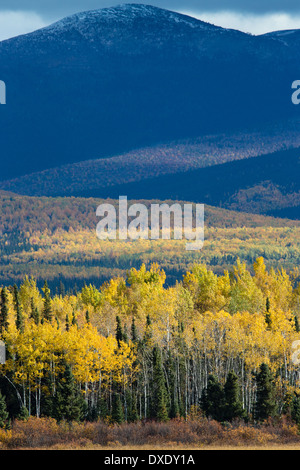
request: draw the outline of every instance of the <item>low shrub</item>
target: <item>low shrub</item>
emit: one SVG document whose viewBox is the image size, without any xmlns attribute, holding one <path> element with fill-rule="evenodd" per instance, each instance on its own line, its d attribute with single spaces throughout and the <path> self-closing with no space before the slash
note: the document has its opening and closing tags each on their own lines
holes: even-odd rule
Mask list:
<svg viewBox="0 0 300 470">
<path fill-rule="evenodd" d="M 168 445 L 202 447 L 208 445 L 227 446 L 265 446 L 269 444 L 279 444 L 300 443 L 299 428 L 285 417 L 279 420 L 270 420 L 258 426 L 247 424 L 240 422 L 222 424 L 221 423 L 199 416 L 187 420 L 175 419 L 165 423 L 150 421 L 131 423 L 126 423 L 119 425 L 108 424 L 101 421 L 95 422 L 77 423 L 57 422 L 52 418 L 39 418 L 31 417 L 26 421 L 17 420 L 12 423 L 11 429 L 7 430 L 0 429 L 0 449 L 45 448 L 87 448 L 95 446 L 121 448 L 125 446 L 137 447 L 148 446 L 164 446 Z"/>
</svg>

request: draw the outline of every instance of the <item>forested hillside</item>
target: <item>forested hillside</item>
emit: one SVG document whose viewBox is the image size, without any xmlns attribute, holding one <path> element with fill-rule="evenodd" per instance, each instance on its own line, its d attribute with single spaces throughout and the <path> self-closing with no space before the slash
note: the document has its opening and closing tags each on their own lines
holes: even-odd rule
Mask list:
<svg viewBox="0 0 300 470">
<path fill-rule="evenodd" d="M 295 119 L 282 123 L 277 122 L 258 129 L 254 128 L 220 134 L 205 135 L 197 138 L 174 141 L 137 149 L 107 158 L 100 158 L 64 165 L 38 172 L 31 173 L 5 181 L 0 181 L 0 189 L 30 196 L 82 196 L 88 194 L 93 197 L 100 193 L 105 195 L 105 188 L 112 186 L 141 181 L 169 174 L 167 182 L 173 179 L 177 186 L 178 180 L 190 177 L 181 174 L 185 172 L 213 167 L 211 177 L 222 177 L 223 173 L 230 176 L 230 166 L 222 167 L 222 164 L 246 159 L 251 161 L 245 163 L 253 173 L 256 169 L 258 180 L 263 182 L 265 168 L 260 168 L 260 162 L 251 158 L 271 154 L 272 159 L 281 159 L 283 165 L 290 153 L 284 151 L 300 148 L 299 127 L 299 120 Z M 196 191 L 202 188 L 195 184 L 193 188 L 196 196 L 200 196 Z M 237 191 L 235 181 L 229 192 Z M 243 168 L 243 164 L 237 165 L 231 168 Z M 218 189 L 210 181 L 211 189 Z M 187 193 L 183 199 L 189 199 Z M 201 179 L 201 171 L 194 174 L 199 174 Z M 154 198 L 160 198 L 158 193 Z M 290 155 L 296 155 L 296 151 Z M 138 197 L 147 198 L 143 195 Z"/>
<path fill-rule="evenodd" d="M 91 196 L 116 198 L 120 194 L 125 194 L 132 199 L 138 199 L 143 198 L 151 200 L 155 197 L 165 199 L 187 200 L 240 211 L 270 215 L 282 211 L 292 218 L 300 219 L 300 185 L 299 181 L 300 163 L 300 149 L 290 149 L 253 158 L 249 158 L 169 175 L 165 175 L 137 182 L 120 185 L 115 184 L 107 188 L 90 190 L 89 189 L 82 193 L 83 196 Z"/>
<path fill-rule="evenodd" d="M 1 261 L 0 266 L 0 283 L 8 284 L 17 282 L 18 286 L 25 275 L 35 276 L 40 288 L 46 278 L 54 291 L 63 283 L 66 289 L 75 290 L 90 282 L 98 285 L 114 276 L 126 276 L 126 271 L 132 267 L 139 268 L 143 262 L 148 267 L 155 261 L 166 271 L 168 284 L 174 284 L 177 280 L 181 280 L 184 273 L 194 261 L 208 264 L 215 272 L 220 273 L 225 269 L 230 269 L 238 257 L 250 267 L 257 257 L 264 256 L 268 267 L 281 265 L 288 271 L 299 265 L 300 253 L 299 238 L 300 222 L 224 210 L 205 205 L 205 241 L 203 249 L 192 253 L 187 251 L 184 240 L 156 240 L 100 241 L 96 235 L 96 226 L 99 220 L 96 216 L 96 209 L 103 200 L 98 199 L 68 198 L 41 198 L 23 197 L 5 193 L 1 195 L 0 236 Z M 150 208 L 151 201 L 142 201 Z M 113 204 L 117 207 L 118 201 L 109 200 Z"/>
<path fill-rule="evenodd" d="M 298 268 L 289 275 L 283 269 L 267 270 L 262 257 L 253 264 L 253 275 L 240 260 L 234 266 L 232 273 L 225 272 L 218 276 L 204 265 L 196 264 L 185 274 L 182 281 L 171 288 L 165 285 L 166 275 L 158 265 L 129 270 L 126 278 L 113 278 L 99 288 L 88 284 L 75 295 L 53 295 L 46 282 L 41 293 L 34 279 L 25 278 L 20 287 L 13 286 L 1 289 L 0 332 L 7 349 L 7 362 L 0 367 L 0 383 L 10 417 L 31 415 L 52 417 L 58 420 L 96 420 L 100 418 L 108 422 L 138 421 L 146 418 L 162 421 L 202 411 L 206 416 L 219 421 L 231 421 L 237 418 L 259 422 L 271 416 L 289 415 L 299 420 L 296 410 L 299 405 L 298 389 L 299 385 L 299 369 L 293 355 L 294 341 L 300 340 L 299 317 L 300 285 Z M 264 387 L 269 387 L 266 397 Z"/>
</svg>

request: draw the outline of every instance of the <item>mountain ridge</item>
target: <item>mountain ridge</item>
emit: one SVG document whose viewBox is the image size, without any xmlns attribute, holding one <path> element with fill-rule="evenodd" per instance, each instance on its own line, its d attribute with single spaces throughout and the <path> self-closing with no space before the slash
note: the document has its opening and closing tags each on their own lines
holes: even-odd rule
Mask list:
<svg viewBox="0 0 300 470">
<path fill-rule="evenodd" d="M 264 129 L 264 131 L 244 129 L 243 134 L 236 133 L 205 136 L 195 139 L 165 143 L 155 146 L 137 149 L 130 152 L 107 158 L 88 160 L 22 176 L 11 180 L 0 182 L 0 189 L 12 191 L 19 194 L 38 196 L 71 196 L 75 194 L 79 195 L 89 190 L 90 194 L 99 188 L 138 181 L 167 174 L 174 174 L 243 159 L 254 158 L 267 154 L 294 148 L 300 148 L 300 136 L 297 130 L 300 124 L 299 119 L 286 125 Z M 255 160 L 252 165 L 256 165 Z"/>
<path fill-rule="evenodd" d="M 34 37 L 40 34 L 44 35 L 62 32 L 75 28 L 82 32 L 86 27 L 90 28 L 98 23 L 105 23 L 113 21 L 117 23 L 129 23 L 141 18 L 153 20 L 160 18 L 178 23 L 184 24 L 192 28 L 211 30 L 222 30 L 229 31 L 230 29 L 220 27 L 185 14 L 179 13 L 174 11 L 145 4 L 128 4 L 124 3 L 111 7 L 84 11 L 72 14 L 32 32 L 21 35 L 16 37 Z M 17 38 L 13 37 L 0 42 L 6 42 Z M 241 32 L 239 31 L 240 34 L 248 34 Z M 80 29 L 80 25 L 85 27 Z"/>
<path fill-rule="evenodd" d="M 289 77 L 297 77 L 300 67 L 295 55 L 295 45 L 288 47 L 279 40 L 261 36 L 254 36 L 208 24 L 188 16 L 154 7 L 130 5 L 88 13 L 79 14 L 32 33 L 0 42 L 0 73 L 7 86 L 7 106 L 1 107 L 0 124 L 4 138 L 2 144 L 3 163 L 0 178 L 4 180 L 62 165 L 98 158 L 106 158 L 135 149 L 155 145 L 162 142 L 236 130 L 255 125 L 262 126 L 279 119 L 283 122 L 298 115 L 291 101 Z M 50 32 L 62 32 L 60 39 Z M 98 17 L 93 27 L 92 15 Z M 74 25 L 66 31 L 66 24 Z"/>
</svg>

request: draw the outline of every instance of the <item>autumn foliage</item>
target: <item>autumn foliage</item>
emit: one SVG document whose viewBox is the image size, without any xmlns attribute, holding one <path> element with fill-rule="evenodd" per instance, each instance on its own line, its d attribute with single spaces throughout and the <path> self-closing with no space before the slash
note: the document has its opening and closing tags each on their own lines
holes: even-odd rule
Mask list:
<svg viewBox="0 0 300 470">
<path fill-rule="evenodd" d="M 176 425 L 184 429 L 185 440 L 191 435 L 191 442 L 197 442 L 202 425 L 207 440 L 209 426 L 214 427 L 214 436 L 223 435 L 225 429 L 203 413 L 203 394 L 212 375 L 220 387 L 228 392 L 228 377 L 236 377 L 235 394 L 239 394 L 239 406 L 246 428 L 230 424 L 225 439 L 242 440 L 261 438 L 255 413 L 258 397 L 257 375 L 263 363 L 272 377 L 272 395 L 276 403 L 276 418 L 294 419 L 296 413 L 293 407 L 299 388 L 299 373 L 293 345 L 300 340 L 298 317 L 300 294 L 298 269 L 288 274 L 285 270 L 267 269 L 262 258 L 258 258 L 251 271 L 239 260 L 231 271 L 218 276 L 204 265 L 195 264 L 175 286 L 167 287 L 165 272 L 156 265 L 128 271 L 126 279 L 119 277 L 113 278 L 98 288 L 94 285 L 86 285 L 75 295 L 53 295 L 46 286 L 39 290 L 34 279 L 26 277 L 18 289 L 14 286 L 1 289 L 0 321 L 1 337 L 7 347 L 7 362 L 1 366 L 0 389 L 5 399 L 10 418 L 7 428 L 2 437 L 11 444 L 16 435 L 21 435 L 30 421 L 32 430 L 44 426 L 49 440 L 49 434 L 57 435 L 78 431 L 83 440 L 85 433 L 95 433 L 102 425 L 106 433 L 121 433 L 122 428 L 115 427 L 114 423 L 120 426 L 131 425 L 131 435 L 139 428 L 138 439 L 161 421 L 161 429 L 171 441 Z M 28 432 L 24 432 L 20 445 L 31 446 Z M 294 424 L 285 425 L 289 437 L 296 429 Z M 120 435 L 113 434 L 108 440 L 122 442 Z M 234 416 L 228 412 L 229 403 L 224 402 L 225 416 Z M 68 404 L 68 396 L 72 396 L 73 411 Z M 74 415 L 78 424 L 70 425 Z"/>
</svg>

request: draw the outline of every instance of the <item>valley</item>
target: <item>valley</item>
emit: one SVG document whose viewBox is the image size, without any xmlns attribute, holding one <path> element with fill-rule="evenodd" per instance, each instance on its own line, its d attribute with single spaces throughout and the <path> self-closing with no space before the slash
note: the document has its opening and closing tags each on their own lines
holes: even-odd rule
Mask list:
<svg viewBox="0 0 300 470">
<path fill-rule="evenodd" d="M 148 267 L 153 263 L 158 263 L 166 272 L 168 285 L 172 285 L 182 278 L 183 273 L 194 263 L 207 264 L 214 272 L 219 273 L 226 269 L 231 270 L 233 264 L 239 259 L 250 266 L 259 256 L 263 256 L 268 267 L 276 267 L 280 266 L 289 271 L 297 267 L 300 260 L 300 221 L 276 218 L 223 209 L 205 205 L 205 242 L 202 250 L 193 252 L 186 251 L 186 240 L 99 240 L 96 235 L 96 226 L 99 220 L 96 216 L 96 209 L 100 203 L 109 202 L 117 206 L 119 201 L 110 199 L 82 198 L 65 198 L 31 197 L 2 192 L 0 198 L 0 248 L 1 252 L 0 273 L 0 282 L 4 284 L 19 283 L 27 276 L 35 278 L 41 288 L 45 278 L 55 293 L 61 283 L 71 291 L 88 283 L 92 283 L 98 286 L 113 276 L 126 276 L 127 271 L 133 267 L 137 269 L 144 263 Z M 143 200 L 146 205 L 159 201 Z"/>
</svg>

